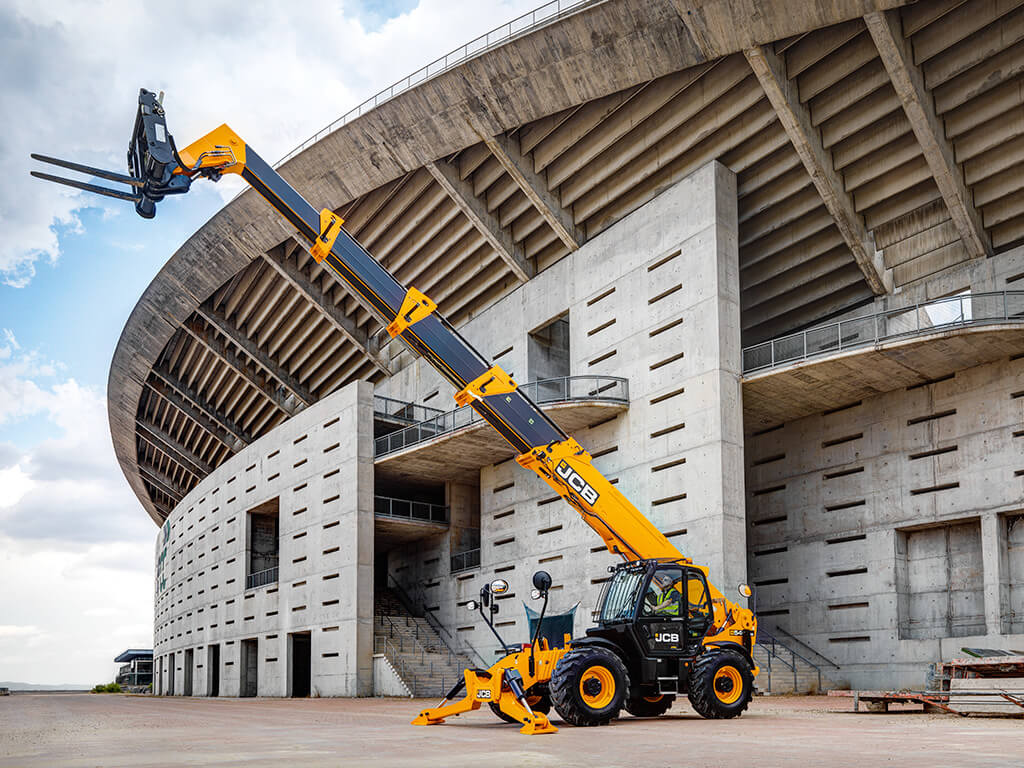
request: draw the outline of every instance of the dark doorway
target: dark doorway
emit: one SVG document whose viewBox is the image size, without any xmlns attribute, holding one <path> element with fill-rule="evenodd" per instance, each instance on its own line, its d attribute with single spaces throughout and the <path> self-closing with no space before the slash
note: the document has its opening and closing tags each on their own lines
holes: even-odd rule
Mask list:
<svg viewBox="0 0 1024 768">
<path fill-rule="evenodd" d="M 241 642 L 241 660 L 240 697 L 256 697 L 258 693 L 258 639 L 248 639 Z"/>
<path fill-rule="evenodd" d="M 218 644 L 208 645 L 207 663 L 208 673 L 208 695 L 212 697 L 218 697 L 220 684 L 220 647 Z"/>
<path fill-rule="evenodd" d="M 291 697 L 309 697 L 311 690 L 311 633 L 294 633 L 289 635 L 290 644 L 291 692 Z"/>
<path fill-rule="evenodd" d="M 193 680 L 194 658 L 194 652 L 191 648 L 184 652 L 184 696 L 193 696 Z"/>
<path fill-rule="evenodd" d="M 168 661 L 168 686 L 166 691 L 168 695 L 175 695 L 175 675 L 176 653 L 171 653 L 166 657 Z"/>
<path fill-rule="evenodd" d="M 567 378 L 570 374 L 570 327 L 567 313 L 530 333 L 528 337 L 527 354 L 527 375 L 525 379 L 529 382 L 540 382 L 536 390 L 528 393 L 538 402 L 548 402 L 556 400 L 566 399 L 569 395 Z"/>
</svg>

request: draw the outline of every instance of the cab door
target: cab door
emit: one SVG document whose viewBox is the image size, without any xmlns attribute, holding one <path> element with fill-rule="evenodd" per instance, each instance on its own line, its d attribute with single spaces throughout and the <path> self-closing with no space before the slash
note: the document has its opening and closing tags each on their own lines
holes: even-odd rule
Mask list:
<svg viewBox="0 0 1024 768">
<path fill-rule="evenodd" d="M 681 566 L 667 565 L 655 568 L 648 579 L 637 609 L 636 627 L 640 642 L 649 657 L 678 656 L 686 653 L 689 644 L 687 640 L 687 574 Z"/>
<path fill-rule="evenodd" d="M 713 623 L 713 614 L 709 591 L 705 575 L 698 569 L 686 569 L 686 639 L 685 643 L 691 654 L 697 652 L 704 636 Z"/>
</svg>

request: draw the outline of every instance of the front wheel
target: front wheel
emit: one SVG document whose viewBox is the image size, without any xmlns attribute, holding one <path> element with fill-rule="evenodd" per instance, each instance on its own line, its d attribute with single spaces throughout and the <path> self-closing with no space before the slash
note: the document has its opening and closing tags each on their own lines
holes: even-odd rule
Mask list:
<svg viewBox="0 0 1024 768">
<path fill-rule="evenodd" d="M 628 673 L 621 659 L 612 651 L 598 647 L 585 647 L 569 651 L 558 660 L 550 681 L 551 700 L 560 718 L 573 725 L 580 726 L 604 725 L 619 715 L 621 709 L 629 694 L 629 680 Z"/>
<path fill-rule="evenodd" d="M 753 677 L 750 664 L 739 652 L 729 649 L 709 649 L 695 661 L 691 670 L 689 690 L 689 699 L 694 709 L 703 717 L 711 719 L 726 719 L 736 717 L 747 709 L 753 693 Z"/>
</svg>

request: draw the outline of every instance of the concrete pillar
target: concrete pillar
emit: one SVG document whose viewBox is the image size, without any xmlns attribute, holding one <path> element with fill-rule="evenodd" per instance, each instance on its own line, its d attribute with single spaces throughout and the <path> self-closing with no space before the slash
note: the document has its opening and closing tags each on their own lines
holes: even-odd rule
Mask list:
<svg viewBox="0 0 1024 768">
<path fill-rule="evenodd" d="M 742 410 L 737 201 L 735 174 L 716 161 L 693 175 L 701 180 L 699 193 L 713 196 L 714 208 L 708 226 L 682 244 L 684 258 L 692 267 L 691 275 L 699 282 L 694 304 L 686 309 L 686 320 L 696 327 L 688 338 L 696 342 L 685 350 L 689 361 L 686 378 L 679 380 L 689 396 L 684 402 L 692 412 L 685 415 L 689 439 L 696 448 L 688 463 L 700 484 L 687 490 L 693 503 L 693 515 L 703 522 L 689 537 L 701 541 L 701 562 L 709 567 L 713 580 L 733 599 L 735 586 L 746 578 L 746 539 Z"/>
<path fill-rule="evenodd" d="M 999 635 L 1004 632 L 1003 609 L 1007 597 L 1005 593 L 1008 589 L 1007 570 L 1007 549 L 1006 534 L 1004 522 L 998 514 L 986 514 L 981 517 L 981 533 L 986 631 L 988 635 Z"/>
</svg>

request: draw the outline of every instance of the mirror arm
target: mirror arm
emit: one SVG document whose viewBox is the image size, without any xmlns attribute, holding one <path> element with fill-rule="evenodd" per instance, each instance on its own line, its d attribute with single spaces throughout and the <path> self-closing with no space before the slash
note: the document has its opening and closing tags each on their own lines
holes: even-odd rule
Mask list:
<svg viewBox="0 0 1024 768">
<path fill-rule="evenodd" d="M 548 602 L 549 594 L 546 589 L 543 593 L 544 600 L 535 631 L 531 643 L 531 652 L 529 662 L 529 672 L 532 677 L 535 673 L 535 652 Z"/>
<path fill-rule="evenodd" d="M 493 623 L 493 612 L 489 605 L 486 614 L 484 611 L 484 606 L 482 600 L 478 607 L 479 612 L 503 649 L 506 655 L 511 655 L 511 651 L 496 629 Z"/>
</svg>

